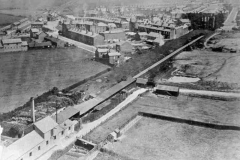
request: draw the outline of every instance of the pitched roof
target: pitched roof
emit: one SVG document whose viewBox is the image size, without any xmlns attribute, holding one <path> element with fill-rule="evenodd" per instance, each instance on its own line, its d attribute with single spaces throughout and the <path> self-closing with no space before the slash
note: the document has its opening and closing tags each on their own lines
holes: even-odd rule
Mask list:
<svg viewBox="0 0 240 160">
<path fill-rule="evenodd" d="M 118 52 L 111 52 L 107 54 L 110 56 L 120 56 L 122 55 Z"/>
<path fill-rule="evenodd" d="M 177 87 L 171 86 L 161 85 L 157 85 L 156 90 L 160 90 L 169 91 L 178 92 L 179 90 L 179 88 Z"/>
<path fill-rule="evenodd" d="M 34 28 L 33 28 L 30 30 L 34 33 L 38 33 L 40 31 L 38 29 Z"/>
<path fill-rule="evenodd" d="M 179 20 L 183 23 L 190 23 L 190 20 L 188 19 L 181 19 Z"/>
<path fill-rule="evenodd" d="M 66 109 L 61 112 L 57 114 L 57 123 L 60 124 L 61 124 L 67 120 L 71 117 L 80 112 L 76 109 L 72 107 L 67 107 Z M 55 120 L 56 120 L 56 116 L 55 114 L 52 118 Z"/>
<path fill-rule="evenodd" d="M 82 31 L 79 29 L 75 28 L 71 28 L 69 31 L 77 33 L 83 35 L 90 37 L 95 37 L 100 35 L 92 32 L 87 32 L 87 34 L 85 30 L 84 32 L 82 29 Z"/>
<path fill-rule="evenodd" d="M 73 125 L 74 123 L 74 122 L 68 119 L 65 121 L 63 122 L 65 123 L 60 124 L 60 127 L 64 129 L 65 129 Z"/>
<path fill-rule="evenodd" d="M 43 22 L 33 22 L 30 24 L 39 25 L 43 25 Z"/>
<path fill-rule="evenodd" d="M 136 83 L 145 84 L 147 84 L 148 80 L 143 78 L 137 78 L 137 79 Z"/>
<path fill-rule="evenodd" d="M 27 41 L 22 41 L 22 46 L 27 46 L 28 45 Z"/>
<path fill-rule="evenodd" d="M 48 116 L 43 119 L 33 124 L 42 132 L 45 133 L 49 131 L 59 125 L 50 117 Z"/>
<path fill-rule="evenodd" d="M 104 53 L 109 51 L 109 49 L 103 49 L 99 48 L 96 50 L 100 53 Z"/>
<path fill-rule="evenodd" d="M 157 38 L 161 36 L 160 35 L 159 33 L 151 32 L 148 34 L 148 36 Z"/>
<path fill-rule="evenodd" d="M 131 84 L 136 80 L 134 79 L 128 79 L 127 81 L 123 81 L 107 90 L 102 93 L 97 97 L 84 102 L 78 105 L 74 106 L 75 109 L 79 110 L 81 115 L 84 114 L 95 107 L 103 102 L 107 99 L 111 97 L 113 95 L 114 95 L 125 88 Z"/>
<path fill-rule="evenodd" d="M 15 22 L 12 24 L 17 25 L 21 24 L 19 23 L 21 22 Z"/>
<path fill-rule="evenodd" d="M 3 39 L 2 42 L 4 44 L 9 44 L 18 43 L 22 43 L 22 40 L 18 38 L 16 39 Z"/>
<path fill-rule="evenodd" d="M 148 35 L 147 32 L 139 32 L 137 33 L 141 36 L 145 36 Z"/>
<path fill-rule="evenodd" d="M 105 27 L 109 25 L 106 24 L 101 22 L 100 21 L 97 25 L 101 27 Z"/>
<path fill-rule="evenodd" d="M 10 145 L 4 150 L 3 155 L 3 159 L 5 159 L 14 160 L 19 158 L 25 153 L 29 151 L 33 148 L 35 147 L 42 142 L 43 142 L 44 139 L 35 131 L 33 129 L 33 131 L 21 138 L 16 141 Z"/>
</svg>

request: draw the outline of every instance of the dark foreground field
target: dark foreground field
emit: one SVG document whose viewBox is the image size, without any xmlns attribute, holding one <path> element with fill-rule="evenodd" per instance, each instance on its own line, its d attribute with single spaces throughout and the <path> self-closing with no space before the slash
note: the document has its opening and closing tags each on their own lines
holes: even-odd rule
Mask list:
<svg viewBox="0 0 240 160">
<path fill-rule="evenodd" d="M 90 60 L 90 55 L 82 50 L 78 49 L 54 49 L 50 50 L 34 50 L 26 52 L 6 53 L 0 53 L 0 112 L 7 112 L 18 107 L 28 101 L 30 97 L 39 95 L 49 90 L 54 87 L 58 87 L 59 89 L 63 89 L 88 77 L 93 76 L 102 71 L 107 69 L 108 67 L 99 63 Z"/>
<path fill-rule="evenodd" d="M 16 16 L 5 14 L 1 14 L 0 12 L 0 27 L 2 27 L 9 24 L 13 23 L 19 20 L 25 18 L 21 16 Z"/>
</svg>

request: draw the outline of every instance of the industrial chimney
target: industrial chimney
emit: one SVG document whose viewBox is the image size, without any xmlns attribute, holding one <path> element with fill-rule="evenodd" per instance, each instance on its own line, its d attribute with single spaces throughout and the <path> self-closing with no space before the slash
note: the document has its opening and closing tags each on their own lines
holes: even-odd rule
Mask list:
<svg viewBox="0 0 240 160">
<path fill-rule="evenodd" d="M 35 106 L 34 99 L 32 96 L 30 100 L 31 102 L 31 114 L 32 122 L 35 123 Z"/>
</svg>

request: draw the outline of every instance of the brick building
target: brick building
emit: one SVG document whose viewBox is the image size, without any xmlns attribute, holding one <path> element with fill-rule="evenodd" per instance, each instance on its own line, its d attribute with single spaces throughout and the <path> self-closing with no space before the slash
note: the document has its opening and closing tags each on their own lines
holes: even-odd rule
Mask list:
<svg viewBox="0 0 240 160">
<path fill-rule="evenodd" d="M 76 27 L 72 27 L 63 23 L 62 25 L 63 31 L 62 35 L 68 38 L 84 43 L 90 45 L 97 46 L 95 45 L 100 45 L 104 44 L 104 38 L 103 36 L 93 32 L 89 32 L 88 30 L 82 30 Z"/>
</svg>

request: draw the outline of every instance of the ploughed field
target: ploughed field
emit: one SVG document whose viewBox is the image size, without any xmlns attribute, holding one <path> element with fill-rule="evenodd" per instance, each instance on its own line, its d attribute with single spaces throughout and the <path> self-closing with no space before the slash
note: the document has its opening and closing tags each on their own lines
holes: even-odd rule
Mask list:
<svg viewBox="0 0 240 160">
<path fill-rule="evenodd" d="M 16 108 L 22 105 L 28 101 L 30 97 L 40 95 L 54 87 L 58 87 L 59 89 L 63 89 L 87 78 L 95 75 L 102 71 L 106 70 L 109 67 L 91 60 L 91 55 L 80 49 L 75 48 L 73 49 L 54 49 L 36 50 L 32 50 L 25 52 L 3 53 L 0 54 L 0 98 L 0 112 L 7 112 Z"/>
<path fill-rule="evenodd" d="M 239 152 L 240 142 L 240 136 L 239 131 L 219 130 L 201 127 L 194 126 L 185 124 L 171 122 L 157 119 L 147 118 L 143 118 L 131 128 L 127 131 L 119 141 L 107 144 L 106 148 L 121 156 L 126 157 L 130 159 L 147 160 L 167 159 L 176 160 L 206 160 L 204 159 L 212 160 L 216 159 L 221 160 L 229 159 L 236 160 L 240 158 Z M 108 157 L 103 156 L 102 160 L 108 159 Z"/>
</svg>

